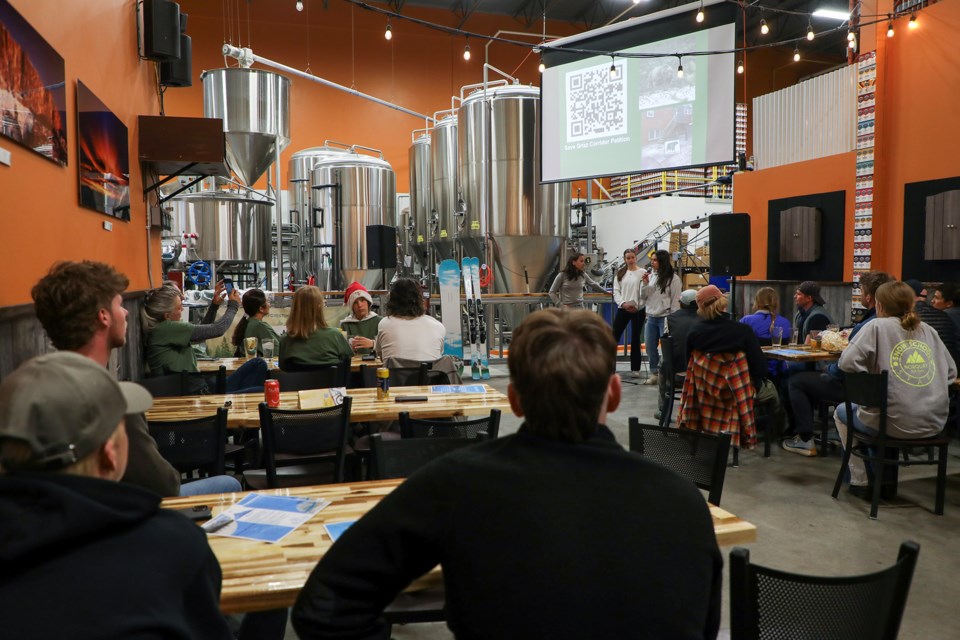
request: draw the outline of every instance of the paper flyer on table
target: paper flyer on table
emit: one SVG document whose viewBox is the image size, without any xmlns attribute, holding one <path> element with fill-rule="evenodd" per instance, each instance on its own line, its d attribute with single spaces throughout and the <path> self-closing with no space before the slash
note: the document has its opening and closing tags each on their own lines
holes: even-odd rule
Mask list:
<svg viewBox="0 0 960 640">
<path fill-rule="evenodd" d="M 435 385 L 431 387 L 431 392 L 439 394 L 460 393 L 485 393 L 486 391 L 484 385 Z"/>
<path fill-rule="evenodd" d="M 330 504 L 330 500 L 297 497 L 268 495 L 255 493 L 245 497 L 239 502 L 206 523 L 202 527 L 208 534 L 270 542 L 278 542 L 301 525 L 308 521 L 317 513 Z"/>
<path fill-rule="evenodd" d="M 355 520 L 349 520 L 351 521 L 346 521 L 327 523 L 323 525 L 332 541 L 336 542 L 343 533 L 345 531 L 357 521 Z"/>
</svg>

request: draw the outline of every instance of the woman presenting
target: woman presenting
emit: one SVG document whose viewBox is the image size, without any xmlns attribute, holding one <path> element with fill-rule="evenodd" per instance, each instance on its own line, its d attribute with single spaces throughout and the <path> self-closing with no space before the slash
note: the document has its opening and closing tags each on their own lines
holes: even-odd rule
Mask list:
<svg viewBox="0 0 960 640">
<path fill-rule="evenodd" d="M 637 253 L 631 248 L 623 252 L 624 264 L 618 271 L 615 278 L 613 294 L 617 309 L 613 324 L 613 333 L 615 340 L 619 343 L 622 335 L 628 324 L 631 328 L 631 372 L 634 377 L 639 377 L 642 361 L 641 336 L 646 313 L 644 307 L 640 302 L 641 297 L 640 292 L 643 271 L 637 266 Z"/>
<path fill-rule="evenodd" d="M 658 250 L 651 259 L 652 272 L 645 272 L 642 277 L 641 302 L 645 304 L 647 317 L 644 332 L 651 376 L 643 384 L 648 385 L 658 384 L 659 356 L 658 349 L 659 341 L 664 332 L 664 320 L 671 313 L 679 309 L 679 300 L 682 284 L 672 265 L 670 255 L 666 250 Z"/>
</svg>

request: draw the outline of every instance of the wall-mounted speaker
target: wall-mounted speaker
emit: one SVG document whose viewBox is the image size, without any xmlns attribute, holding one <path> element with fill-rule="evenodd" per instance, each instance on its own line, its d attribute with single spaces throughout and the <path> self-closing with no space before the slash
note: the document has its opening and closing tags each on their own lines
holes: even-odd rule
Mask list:
<svg viewBox="0 0 960 640">
<path fill-rule="evenodd" d="M 153 60 L 160 61 L 179 59 L 181 55 L 180 46 L 181 42 L 180 19 L 179 5 L 169 0 L 143 0 L 143 57 Z"/>
<path fill-rule="evenodd" d="M 165 61 L 160 63 L 160 85 L 170 87 L 192 87 L 192 40 L 186 33 L 188 14 L 181 13 L 179 17 L 180 21 L 180 57 L 176 60 Z"/>
<path fill-rule="evenodd" d="M 396 227 L 385 225 L 368 225 L 366 229 L 367 269 L 388 269 L 397 267 L 397 232 Z"/>
<path fill-rule="evenodd" d="M 751 239 L 750 216 L 744 213 L 709 215 L 710 276 L 744 276 L 749 274 L 751 270 Z"/>
</svg>

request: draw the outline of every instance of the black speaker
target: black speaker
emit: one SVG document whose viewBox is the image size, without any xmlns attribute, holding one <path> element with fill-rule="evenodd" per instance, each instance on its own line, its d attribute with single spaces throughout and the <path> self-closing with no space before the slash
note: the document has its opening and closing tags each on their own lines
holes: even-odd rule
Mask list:
<svg viewBox="0 0 960 640">
<path fill-rule="evenodd" d="M 745 213 L 734 213 L 713 215 L 709 216 L 709 234 L 710 272 L 711 276 L 743 276 L 751 273 L 751 239 L 750 216 Z"/>
<path fill-rule="evenodd" d="M 190 36 L 183 33 L 180 36 L 180 59 L 160 62 L 160 85 L 170 87 L 192 87 L 192 44 Z M 185 20 L 187 14 L 181 14 L 181 18 Z"/>
<path fill-rule="evenodd" d="M 384 225 L 368 225 L 366 229 L 367 269 L 382 269 L 395 268 L 397 264 L 397 232 L 396 227 Z"/>
<path fill-rule="evenodd" d="M 161 61 L 178 59 L 181 55 L 180 46 L 181 42 L 180 17 L 179 5 L 169 0 L 144 0 L 143 7 L 143 56 L 152 60 Z"/>
</svg>

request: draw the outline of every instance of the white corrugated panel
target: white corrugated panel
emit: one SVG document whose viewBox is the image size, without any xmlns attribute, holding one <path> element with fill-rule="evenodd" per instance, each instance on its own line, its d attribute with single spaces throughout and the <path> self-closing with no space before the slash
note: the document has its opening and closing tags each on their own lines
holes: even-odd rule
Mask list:
<svg viewBox="0 0 960 640">
<path fill-rule="evenodd" d="M 757 97 L 753 101 L 753 154 L 755 158 L 755 168 L 762 169 L 852 151 L 856 144 L 857 88 L 857 65 L 849 65 L 841 69 L 807 80 L 777 92 Z"/>
</svg>

